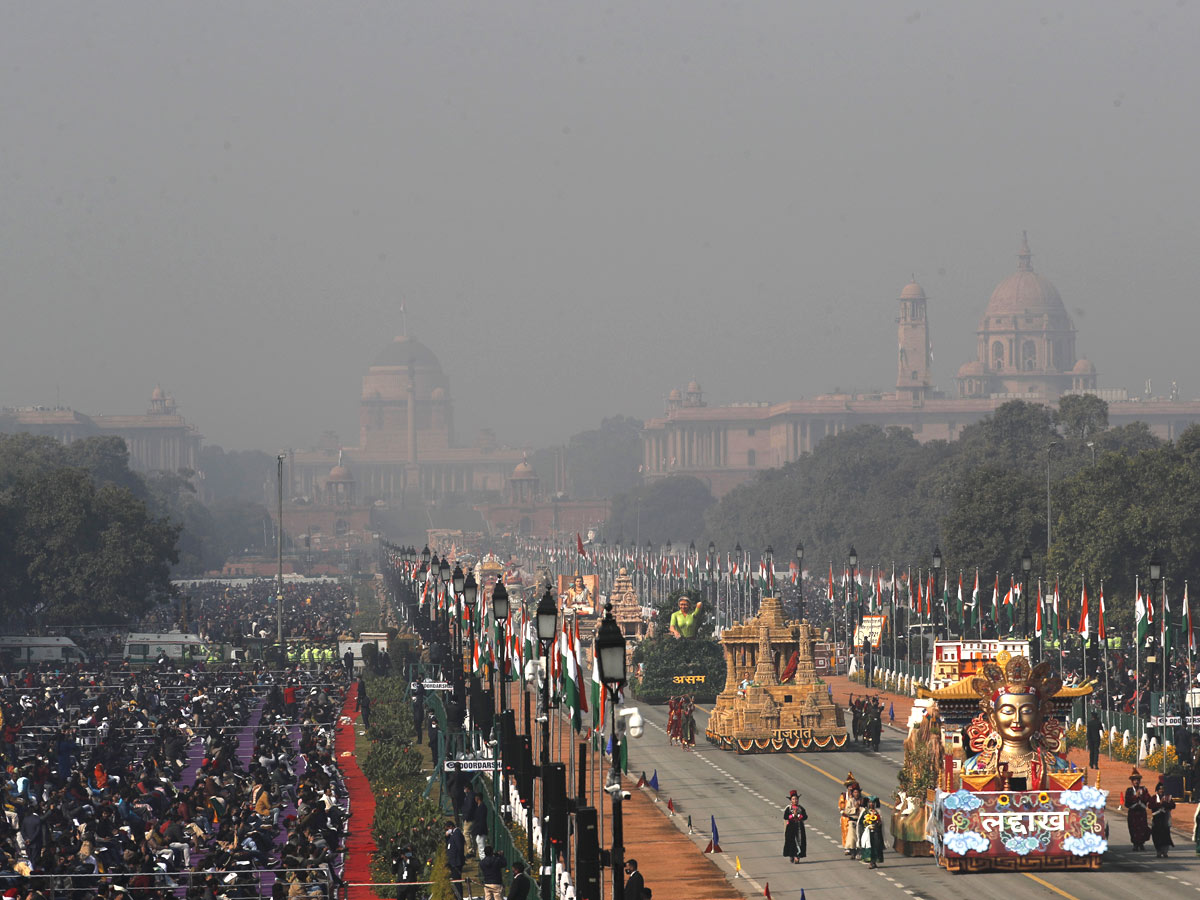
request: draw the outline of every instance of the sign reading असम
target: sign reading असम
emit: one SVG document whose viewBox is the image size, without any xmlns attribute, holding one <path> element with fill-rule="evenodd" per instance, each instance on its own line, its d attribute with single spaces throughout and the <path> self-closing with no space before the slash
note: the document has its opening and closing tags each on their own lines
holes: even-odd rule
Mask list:
<svg viewBox="0 0 1200 900">
<path fill-rule="evenodd" d="M 426 691 L 444 691 L 452 689 L 452 685 L 448 682 L 442 682 L 426 680 L 421 683 Z M 418 682 L 410 682 L 410 690 L 414 690 L 418 687 Z"/>
<path fill-rule="evenodd" d="M 687 683 L 688 684 L 701 684 L 706 682 L 706 676 L 702 675 L 677 675 L 672 678 L 672 682 L 679 684 Z"/>
</svg>

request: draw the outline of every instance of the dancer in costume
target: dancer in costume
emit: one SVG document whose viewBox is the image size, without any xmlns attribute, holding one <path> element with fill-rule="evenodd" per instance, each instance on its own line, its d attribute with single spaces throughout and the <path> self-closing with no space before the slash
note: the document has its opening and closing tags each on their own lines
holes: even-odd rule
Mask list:
<svg viewBox="0 0 1200 900">
<path fill-rule="evenodd" d="M 872 796 L 866 804 L 859 821 L 860 833 L 859 840 L 862 859 L 870 864 L 870 868 L 876 868 L 883 858 L 883 841 L 882 818 L 880 811 L 880 799 Z"/>
<path fill-rule="evenodd" d="M 1176 804 L 1174 799 L 1166 790 L 1165 784 L 1161 781 L 1157 783 L 1155 795 L 1148 801 L 1152 819 L 1151 830 L 1152 838 L 1159 858 L 1167 858 L 1169 848 L 1173 846 L 1173 842 L 1171 834 L 1171 814 Z"/>
<path fill-rule="evenodd" d="M 787 823 L 785 829 L 783 855 L 790 858 L 793 864 L 798 864 L 799 860 L 806 857 L 806 833 L 805 822 L 807 818 L 807 814 L 803 806 L 799 805 L 799 793 L 794 789 L 790 792 L 789 805 L 784 808 L 783 817 Z"/>
<path fill-rule="evenodd" d="M 673 696 L 668 700 L 668 716 L 667 731 L 670 744 L 675 744 L 680 740 L 681 720 L 681 708 L 682 698 Z"/>
<path fill-rule="evenodd" d="M 1127 813 L 1127 823 L 1131 842 L 1135 851 L 1145 850 L 1145 843 L 1152 837 L 1148 819 L 1148 811 L 1151 798 L 1150 792 L 1142 784 L 1142 777 L 1136 766 L 1129 777 L 1131 785 L 1124 793 L 1123 804 Z"/>
<path fill-rule="evenodd" d="M 843 846 L 845 855 L 854 857 L 859 849 L 859 820 L 864 810 L 864 806 L 860 787 L 857 782 L 853 782 L 849 787 L 839 802 L 843 824 Z"/>
<path fill-rule="evenodd" d="M 686 749 L 692 749 L 695 744 L 695 736 L 694 701 L 691 695 L 681 698 L 680 713 L 680 744 Z"/>
</svg>

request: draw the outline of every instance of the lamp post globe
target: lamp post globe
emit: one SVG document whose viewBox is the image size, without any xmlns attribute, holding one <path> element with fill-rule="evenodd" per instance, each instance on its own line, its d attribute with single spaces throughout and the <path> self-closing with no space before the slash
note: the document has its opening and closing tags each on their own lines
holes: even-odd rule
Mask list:
<svg viewBox="0 0 1200 900">
<path fill-rule="evenodd" d="M 626 640 L 614 618 L 609 612 L 604 618 L 598 628 L 594 647 L 602 684 L 615 689 L 626 682 Z"/>
<path fill-rule="evenodd" d="M 431 554 L 429 546 L 425 545 L 421 553 L 422 563 L 428 564 L 431 558 Z"/>
<path fill-rule="evenodd" d="M 536 610 L 536 625 L 538 637 L 543 644 L 547 644 L 555 639 L 557 623 L 557 610 L 553 595 L 549 587 L 547 587 L 540 600 Z"/>
<path fill-rule="evenodd" d="M 465 583 L 464 574 L 460 566 L 457 562 L 454 567 L 451 580 L 455 594 L 459 595 L 463 594 Z"/>
<path fill-rule="evenodd" d="M 502 578 L 498 578 L 492 590 L 492 604 L 494 617 L 497 623 L 506 622 L 509 614 L 510 604 L 508 593 Z"/>
</svg>

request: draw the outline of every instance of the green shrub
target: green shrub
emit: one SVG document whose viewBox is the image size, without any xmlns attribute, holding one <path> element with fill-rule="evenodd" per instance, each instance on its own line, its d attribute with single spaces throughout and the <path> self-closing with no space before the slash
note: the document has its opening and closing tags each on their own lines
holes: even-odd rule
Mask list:
<svg viewBox="0 0 1200 900">
<path fill-rule="evenodd" d="M 632 692 L 640 700 L 651 703 L 665 702 L 669 697 L 684 694 L 693 695 L 697 702 L 712 702 L 723 688 L 726 677 L 724 655 L 718 641 L 699 636 L 688 639 L 677 639 L 668 634 L 661 634 L 641 644 L 634 652 L 633 661 L 644 666 L 641 677 L 630 680 Z M 677 683 L 672 679 L 681 675 L 704 675 L 705 681 L 697 684 Z"/>
</svg>

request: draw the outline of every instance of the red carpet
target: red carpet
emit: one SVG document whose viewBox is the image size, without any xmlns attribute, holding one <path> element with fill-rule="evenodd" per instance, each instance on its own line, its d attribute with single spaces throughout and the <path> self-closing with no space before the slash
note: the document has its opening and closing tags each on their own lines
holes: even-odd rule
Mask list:
<svg viewBox="0 0 1200 900">
<path fill-rule="evenodd" d="M 342 714 L 349 722 L 339 721 L 336 731 L 335 750 L 337 761 L 342 771 L 351 804 L 351 811 L 346 842 L 347 852 L 343 876 L 348 885 L 371 883 L 370 865 L 376 846 L 372 835 L 375 803 L 369 782 L 359 766 L 356 757 L 356 735 L 353 724 L 359 714 L 354 711 L 357 693 L 357 682 L 348 690 Z M 377 895 L 373 889 L 366 887 L 348 887 L 347 900 L 374 900 Z"/>
</svg>

